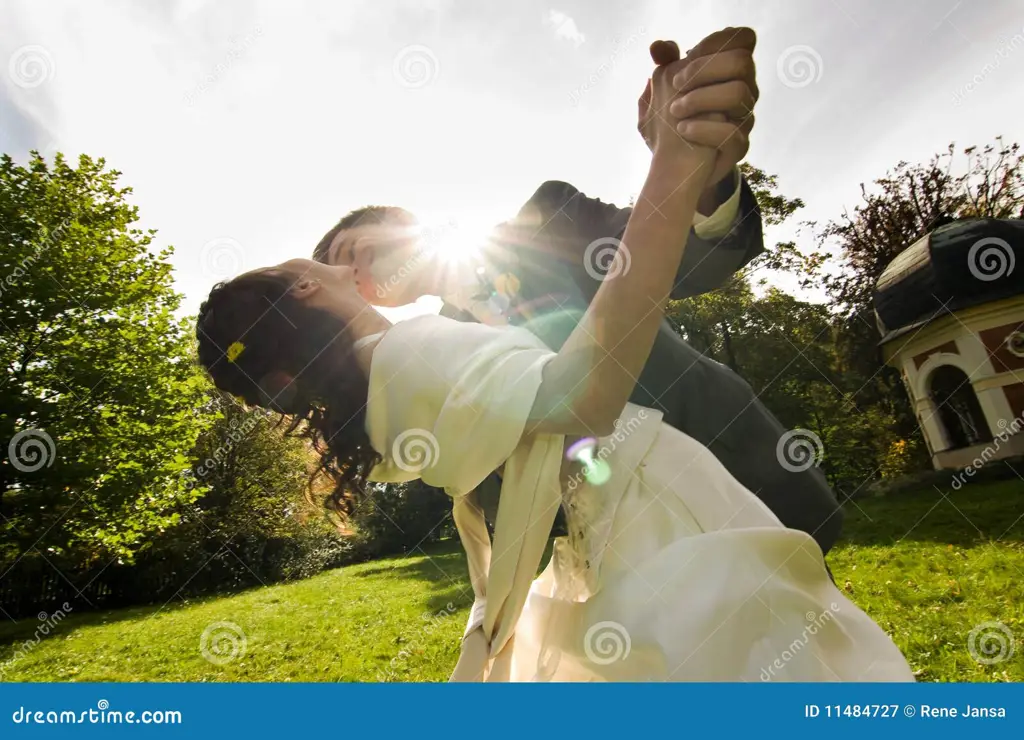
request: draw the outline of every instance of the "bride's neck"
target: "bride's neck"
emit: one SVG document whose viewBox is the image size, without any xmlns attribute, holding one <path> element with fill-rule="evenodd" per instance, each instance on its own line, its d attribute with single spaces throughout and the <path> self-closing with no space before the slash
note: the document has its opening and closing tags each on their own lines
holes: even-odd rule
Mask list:
<svg viewBox="0 0 1024 740">
<path fill-rule="evenodd" d="M 371 307 L 367 306 L 348 319 L 348 332 L 350 340 L 354 342 L 369 336 L 383 332 L 392 326 L 391 322 Z"/>
<path fill-rule="evenodd" d="M 374 338 L 375 335 L 380 335 L 393 325 L 388 320 L 370 306 L 365 306 L 354 315 L 348 318 L 348 327 L 347 331 L 350 341 L 354 343 L 356 359 L 363 371 L 368 377 L 374 348 L 380 336 Z M 366 342 L 360 341 L 365 339 L 371 340 Z"/>
</svg>

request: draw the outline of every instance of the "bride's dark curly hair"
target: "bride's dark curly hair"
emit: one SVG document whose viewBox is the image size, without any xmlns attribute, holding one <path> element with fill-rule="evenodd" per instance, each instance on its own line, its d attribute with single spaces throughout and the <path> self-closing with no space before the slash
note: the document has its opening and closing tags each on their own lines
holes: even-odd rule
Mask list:
<svg viewBox="0 0 1024 740">
<path fill-rule="evenodd" d="M 281 272 L 250 273 L 215 286 L 200 309 L 197 325 L 199 363 L 206 369 L 216 387 L 249 403 L 276 411 L 291 421 L 284 433 L 309 439 L 321 459 L 317 473 L 325 472 L 334 480 L 334 488 L 324 501 L 325 507 L 347 518 L 366 494 L 366 478 L 382 457 L 372 448 L 364 427 L 368 387 L 367 378 L 356 361 L 344 320 L 309 306 L 291 295 L 292 278 Z"/>
</svg>

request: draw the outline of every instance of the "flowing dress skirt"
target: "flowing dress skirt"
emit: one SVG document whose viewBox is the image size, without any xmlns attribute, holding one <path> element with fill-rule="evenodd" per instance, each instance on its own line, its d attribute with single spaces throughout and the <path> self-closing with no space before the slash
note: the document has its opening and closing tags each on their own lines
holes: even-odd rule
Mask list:
<svg viewBox="0 0 1024 740">
<path fill-rule="evenodd" d="M 566 508 L 570 536 L 556 539 L 552 560 L 533 586 L 516 631 L 511 680 L 520 681 L 914 681 L 909 664 L 886 633 L 837 589 L 828 576 L 820 548 L 807 533 L 784 528 L 768 508 L 733 478 L 706 447 L 664 423 L 621 498 L 603 501 L 601 486 L 582 485 Z M 615 466 L 615 453 L 606 459 Z"/>
</svg>

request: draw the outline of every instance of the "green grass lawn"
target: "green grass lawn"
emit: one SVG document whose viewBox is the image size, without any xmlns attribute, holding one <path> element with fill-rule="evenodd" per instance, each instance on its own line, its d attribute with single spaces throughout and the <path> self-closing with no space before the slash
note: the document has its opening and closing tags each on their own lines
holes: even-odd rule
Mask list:
<svg viewBox="0 0 1024 740">
<path fill-rule="evenodd" d="M 256 589 L 231 596 L 114 611 L 72 614 L 37 644 L 27 647 L 40 623 L 35 618 L 0 626 L 0 672 L 13 681 L 445 681 L 457 658 L 459 642 L 472 597 L 459 544 L 452 541 L 419 556 L 378 561 L 328 572 L 301 582 Z M 936 489 L 849 504 L 844 539 L 828 558 L 840 587 L 891 634 L 923 681 L 1024 681 L 1024 482 L 969 486 L 944 498 Z M 994 664 L 981 664 L 973 658 L 967 644 L 973 628 L 997 622 L 1005 653 L 1012 643 L 1013 655 Z M 983 637 L 979 631 L 979 656 L 997 644 Z"/>
</svg>

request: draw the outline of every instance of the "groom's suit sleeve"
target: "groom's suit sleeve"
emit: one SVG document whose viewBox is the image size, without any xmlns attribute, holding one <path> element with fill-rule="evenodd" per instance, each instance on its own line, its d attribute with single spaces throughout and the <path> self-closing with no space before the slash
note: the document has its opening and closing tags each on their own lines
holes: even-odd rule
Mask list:
<svg viewBox="0 0 1024 740">
<path fill-rule="evenodd" d="M 596 247 L 602 251 L 623 237 L 632 209 L 619 207 L 586 196 L 568 182 L 548 181 L 541 185 L 515 218 L 518 226 L 535 233 L 536 239 L 555 252 L 560 259 L 582 266 L 587 246 L 600 239 L 606 240 Z M 701 227 L 692 228 L 687 236 L 687 243 L 671 296 L 676 300 L 717 289 L 734 273 L 764 251 L 761 214 L 749 185 L 736 170 L 732 177 L 739 178 L 738 206 L 735 217 L 724 235 L 700 237 Z M 719 219 L 717 212 L 707 220 Z M 734 179 L 731 188 L 736 188 Z"/>
</svg>

